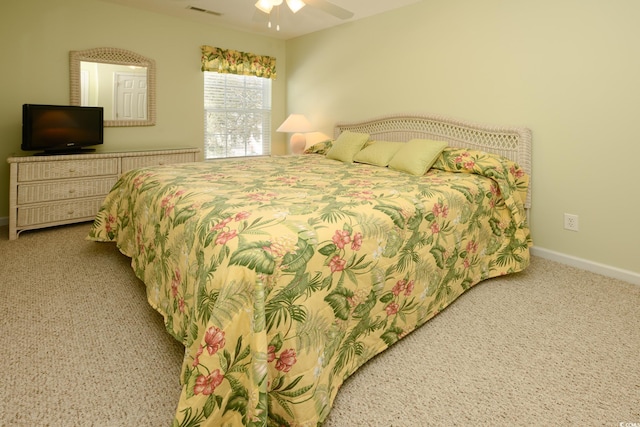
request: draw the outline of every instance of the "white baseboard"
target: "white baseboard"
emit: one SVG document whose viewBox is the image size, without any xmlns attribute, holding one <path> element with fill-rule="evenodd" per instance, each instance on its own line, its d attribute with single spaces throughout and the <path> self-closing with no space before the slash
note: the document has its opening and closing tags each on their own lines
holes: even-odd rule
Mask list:
<svg viewBox="0 0 640 427">
<path fill-rule="evenodd" d="M 0 217 L 0 226 L 3 226 L 8 225 L 8 217 Z"/>
<path fill-rule="evenodd" d="M 640 274 L 635 272 L 629 271 L 583 259 L 542 248 L 536 247 L 535 246 L 530 249 L 532 255 L 558 262 L 605 276 L 629 282 L 633 284 L 640 285 Z"/>
</svg>

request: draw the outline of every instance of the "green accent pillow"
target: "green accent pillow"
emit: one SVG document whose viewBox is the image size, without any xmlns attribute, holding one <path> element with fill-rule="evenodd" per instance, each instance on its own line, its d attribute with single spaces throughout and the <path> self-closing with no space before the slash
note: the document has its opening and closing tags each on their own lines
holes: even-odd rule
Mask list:
<svg viewBox="0 0 640 427">
<path fill-rule="evenodd" d="M 334 141 L 330 140 L 326 140 L 326 141 L 319 142 L 315 144 L 304 150 L 304 154 L 318 154 L 325 155 L 327 152 L 331 147 Z"/>
<path fill-rule="evenodd" d="M 359 133 L 348 131 L 343 131 L 333 143 L 332 147 L 328 151 L 326 155 L 327 158 L 338 160 L 351 164 L 356 153 L 360 151 L 365 144 L 369 139 L 369 134 Z"/>
<path fill-rule="evenodd" d="M 429 170 L 443 150 L 448 145 L 447 142 L 422 139 L 413 139 L 406 143 L 403 147 L 398 150 L 389 163 L 389 168 L 400 171 L 409 173 L 418 176 L 422 176 Z"/>
<path fill-rule="evenodd" d="M 353 159 L 356 162 L 364 163 L 379 166 L 386 167 L 391 159 L 401 147 L 405 145 L 405 144 L 401 142 L 375 141 L 362 149 L 361 151 L 357 152 Z"/>
</svg>

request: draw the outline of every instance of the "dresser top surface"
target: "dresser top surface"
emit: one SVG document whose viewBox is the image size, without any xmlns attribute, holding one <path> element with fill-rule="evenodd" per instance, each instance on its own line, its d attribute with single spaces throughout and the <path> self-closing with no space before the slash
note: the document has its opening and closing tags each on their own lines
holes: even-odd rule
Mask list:
<svg viewBox="0 0 640 427">
<path fill-rule="evenodd" d="M 29 154 L 13 156 L 6 159 L 8 163 L 38 162 L 72 160 L 84 160 L 110 158 L 133 157 L 159 155 L 171 155 L 189 153 L 198 153 L 201 149 L 188 147 L 183 148 L 150 150 L 112 151 L 114 152 L 105 151 L 75 154 L 38 155 Z"/>
</svg>

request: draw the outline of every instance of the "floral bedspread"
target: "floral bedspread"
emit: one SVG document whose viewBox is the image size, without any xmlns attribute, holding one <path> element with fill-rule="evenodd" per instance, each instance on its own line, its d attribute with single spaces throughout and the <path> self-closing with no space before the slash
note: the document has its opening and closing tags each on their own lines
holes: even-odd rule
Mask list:
<svg viewBox="0 0 640 427">
<path fill-rule="evenodd" d="M 173 426 L 279 425 L 288 426 L 317 426 L 327 417 L 339 387 L 357 368 L 437 314 L 471 286 L 487 278 L 519 271 L 528 266 L 531 241 L 523 206 L 529 178 L 514 162 L 481 152 L 447 148 L 427 175 L 418 177 L 375 166 L 343 163 L 318 155 L 226 160 L 140 169 L 124 174 L 105 200 L 87 239 L 116 242 L 121 251 L 131 258 L 134 272 L 146 285 L 148 302 L 163 315 L 167 330 L 186 347 L 181 376 L 182 391 Z"/>
</svg>

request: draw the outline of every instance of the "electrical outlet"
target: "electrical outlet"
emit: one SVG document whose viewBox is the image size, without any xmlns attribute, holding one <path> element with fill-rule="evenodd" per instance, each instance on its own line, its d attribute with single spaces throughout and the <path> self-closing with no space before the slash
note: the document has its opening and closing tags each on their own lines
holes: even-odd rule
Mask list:
<svg viewBox="0 0 640 427">
<path fill-rule="evenodd" d="M 579 229 L 578 219 L 578 215 L 571 214 L 565 213 L 564 216 L 564 228 L 571 231 L 576 231 L 576 233 Z"/>
</svg>

